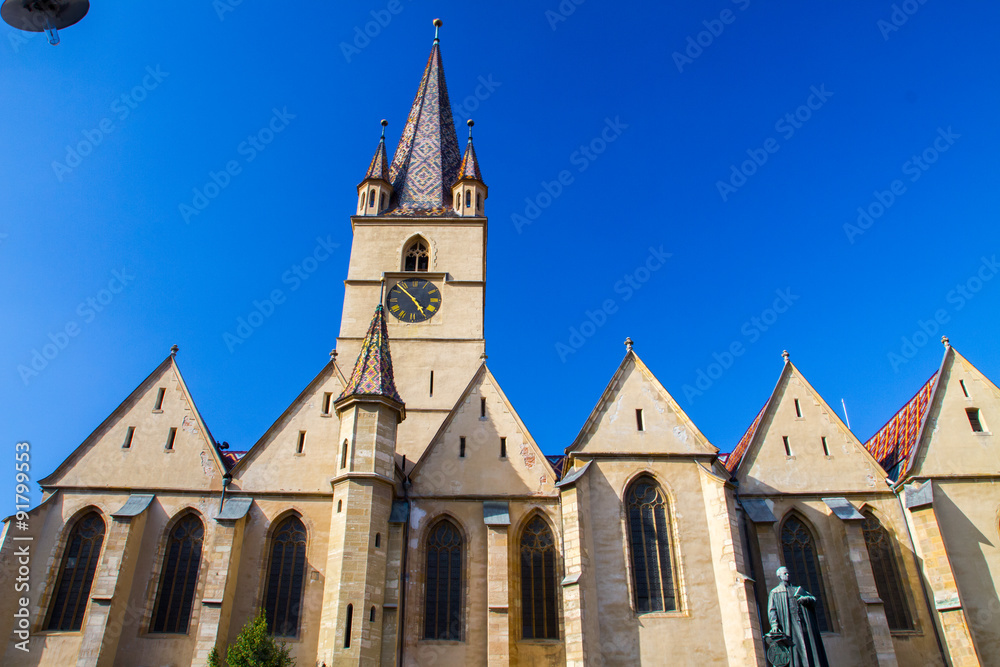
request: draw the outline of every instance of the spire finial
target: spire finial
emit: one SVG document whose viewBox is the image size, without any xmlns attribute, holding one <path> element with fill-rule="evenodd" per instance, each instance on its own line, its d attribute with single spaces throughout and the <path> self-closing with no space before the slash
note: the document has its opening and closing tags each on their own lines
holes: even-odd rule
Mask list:
<svg viewBox="0 0 1000 667">
<path fill-rule="evenodd" d="M 474 125 L 474 121 L 470 118 L 467 122 L 467 124 L 469 128 L 469 141 L 472 141 L 472 129 Z"/>
<path fill-rule="evenodd" d="M 435 33 L 434 42 L 435 44 L 439 43 L 439 30 L 443 23 L 440 18 L 436 18 L 433 20 L 433 24 L 435 27 Z"/>
<path fill-rule="evenodd" d="M 950 345 L 949 338 L 946 336 L 942 336 L 941 340 L 942 344 L 947 348 L 951 346 Z"/>
<path fill-rule="evenodd" d="M 632 339 L 629 337 L 627 337 L 624 342 L 625 346 L 626 346 L 627 352 L 631 352 L 634 344 Z"/>
<path fill-rule="evenodd" d="M 789 362 L 790 356 L 789 352 L 785 349 L 782 353 L 782 357 L 786 363 Z"/>
<path fill-rule="evenodd" d="M 179 350 L 179 346 L 175 344 L 171 346 L 170 350 L 170 354 L 172 357 L 176 356 L 176 355 Z"/>
<path fill-rule="evenodd" d="M 336 349 L 335 348 L 330 351 L 330 356 L 331 362 L 336 362 L 337 357 L 338 353 Z"/>
<path fill-rule="evenodd" d="M 385 128 L 387 127 L 388 123 L 387 119 L 382 119 L 381 122 L 382 129 L 381 134 L 381 139 L 384 140 L 385 136 Z"/>
</svg>

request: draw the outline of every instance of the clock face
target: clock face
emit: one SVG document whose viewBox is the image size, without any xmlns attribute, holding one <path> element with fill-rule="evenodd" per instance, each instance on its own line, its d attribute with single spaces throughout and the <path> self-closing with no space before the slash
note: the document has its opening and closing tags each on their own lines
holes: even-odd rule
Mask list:
<svg viewBox="0 0 1000 667">
<path fill-rule="evenodd" d="M 441 294 L 438 288 L 432 282 L 418 278 L 413 278 L 397 282 L 389 291 L 387 304 L 390 312 L 399 320 L 405 322 L 422 322 L 429 319 L 439 311 L 441 303 Z"/>
</svg>

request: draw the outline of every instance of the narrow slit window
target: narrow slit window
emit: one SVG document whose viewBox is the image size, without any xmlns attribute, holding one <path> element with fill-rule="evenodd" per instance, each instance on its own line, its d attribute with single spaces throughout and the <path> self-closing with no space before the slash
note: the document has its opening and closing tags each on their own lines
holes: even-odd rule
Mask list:
<svg viewBox="0 0 1000 667">
<path fill-rule="evenodd" d="M 480 405 L 480 417 L 485 419 L 486 415 L 486 402 L 487 404 L 486 398 L 481 398 Z"/>
<path fill-rule="evenodd" d="M 323 409 L 322 414 L 326 415 L 330 414 L 332 399 L 332 392 L 325 392 L 323 400 Z"/>
<path fill-rule="evenodd" d="M 642 409 L 635 409 L 636 419 L 637 431 L 644 431 L 644 424 L 643 413 Z"/>
<path fill-rule="evenodd" d="M 962 390 L 965 397 L 969 399 L 969 394 L 966 387 L 964 380 L 960 380 L 960 386 Z"/>
<path fill-rule="evenodd" d="M 134 435 L 135 427 L 129 426 L 126 433 L 124 441 L 122 447 L 124 449 L 130 449 L 131 447 Z"/>
<path fill-rule="evenodd" d="M 459 450 L 459 457 L 464 458 L 466 454 L 466 437 L 461 435 L 459 445 L 460 445 Z"/>
<path fill-rule="evenodd" d="M 341 465 L 340 466 L 341 470 L 347 466 L 348 448 L 348 441 L 349 440 L 345 439 L 342 445 Z"/>
<path fill-rule="evenodd" d="M 385 193 L 381 191 L 379 198 L 379 211 L 383 210 L 385 207 Z"/>
<path fill-rule="evenodd" d="M 507 456 L 506 437 L 500 437 L 500 458 L 506 458 Z"/>
<path fill-rule="evenodd" d="M 337 505 L 337 512 L 340 513 L 342 512 L 342 500 L 338 500 Z"/>
<path fill-rule="evenodd" d="M 370 192 L 369 202 L 369 206 L 372 207 L 375 205 L 376 191 L 373 189 L 371 189 Z"/>
<path fill-rule="evenodd" d="M 792 456 L 792 452 L 791 450 L 788 436 L 784 436 L 782 437 L 784 449 L 787 456 Z"/>
<path fill-rule="evenodd" d="M 965 410 L 971 426 L 974 432 L 985 432 L 980 418 L 980 412 L 978 408 L 970 408 Z"/>
<path fill-rule="evenodd" d="M 470 207 L 471 205 L 471 190 L 466 190 L 465 203 L 466 208 Z"/>
<path fill-rule="evenodd" d="M 482 210 L 482 202 L 481 193 L 477 192 L 476 198 L 477 204 L 477 210 Z"/>
<path fill-rule="evenodd" d="M 825 457 L 826 456 L 830 456 L 829 448 L 828 447 L 827 439 L 825 436 L 821 438 L 822 445 Z"/>
<path fill-rule="evenodd" d="M 374 542 L 374 546 L 377 548 L 381 547 L 380 546 L 380 533 L 376 533 Z"/>
<path fill-rule="evenodd" d="M 370 613 L 369 618 L 370 622 L 374 622 L 375 621 L 376 613 L 376 608 L 377 607 L 373 606 L 370 609 Z"/>
<path fill-rule="evenodd" d="M 800 404 L 798 399 L 794 399 L 794 404 L 796 415 L 796 417 L 801 418 L 802 414 Z"/>
<path fill-rule="evenodd" d="M 161 410 L 165 394 L 165 388 L 159 388 L 157 394 L 154 406 L 154 410 Z"/>
<path fill-rule="evenodd" d="M 303 453 L 306 440 L 306 431 L 300 431 L 298 435 L 297 447 L 296 448 L 296 453 L 301 454 Z"/>
<path fill-rule="evenodd" d="M 351 642 L 351 631 L 353 612 L 353 606 L 349 604 L 346 610 L 345 633 L 343 646 L 345 649 L 350 648 Z"/>
<path fill-rule="evenodd" d="M 172 450 L 174 445 L 177 429 L 176 427 L 171 427 L 168 433 L 167 439 L 165 445 L 165 450 Z"/>
<path fill-rule="evenodd" d="M 429 395 L 432 399 L 433 396 L 434 386 L 434 371 L 432 370 L 430 371 L 429 388 Z"/>
</svg>

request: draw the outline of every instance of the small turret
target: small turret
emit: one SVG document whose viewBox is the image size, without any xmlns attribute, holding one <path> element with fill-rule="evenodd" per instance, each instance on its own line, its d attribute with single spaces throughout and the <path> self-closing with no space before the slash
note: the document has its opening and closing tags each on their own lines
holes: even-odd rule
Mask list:
<svg viewBox="0 0 1000 667">
<path fill-rule="evenodd" d="M 384 118 L 381 122 L 382 128 L 382 133 L 378 147 L 367 171 L 364 179 L 357 187 L 359 197 L 357 211 L 357 215 L 378 215 L 389 208 L 393 188 L 389 179 L 389 168 L 385 145 L 385 129 L 388 123 Z"/>
<path fill-rule="evenodd" d="M 458 172 L 458 179 L 452 187 L 453 204 L 456 212 L 462 217 L 484 216 L 484 202 L 488 195 L 488 189 L 483 180 L 473 144 L 472 131 L 475 122 L 471 119 L 467 121 L 469 129 L 469 137 L 465 153 Z"/>
</svg>

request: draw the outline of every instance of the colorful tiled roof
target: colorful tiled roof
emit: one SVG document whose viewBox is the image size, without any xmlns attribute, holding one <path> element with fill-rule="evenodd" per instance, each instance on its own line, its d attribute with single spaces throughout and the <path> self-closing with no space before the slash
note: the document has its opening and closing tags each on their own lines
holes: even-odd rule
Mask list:
<svg viewBox="0 0 1000 667">
<path fill-rule="evenodd" d="M 364 180 L 373 179 L 379 179 L 390 182 L 390 172 L 387 159 L 384 134 L 380 140 L 379 144 L 366 173 Z"/>
<path fill-rule="evenodd" d="M 564 455 L 546 455 L 545 457 L 552 467 L 556 475 L 556 481 L 562 478 L 563 469 L 566 458 Z"/>
<path fill-rule="evenodd" d="M 232 469 L 236 464 L 248 452 L 244 451 L 232 451 L 226 450 L 219 452 L 221 458 L 226 467 L 227 471 Z"/>
<path fill-rule="evenodd" d="M 386 322 L 382 305 L 378 304 L 368 330 L 362 342 L 359 355 L 347 385 L 337 400 L 350 396 L 382 396 L 392 399 L 401 404 L 404 402 L 395 388 Z"/>
<path fill-rule="evenodd" d="M 755 434 L 770 400 L 770 398 L 760 410 L 757 415 L 732 452 L 726 458 L 723 462 L 730 473 L 734 473 L 739 464 L 742 460 Z"/>
<path fill-rule="evenodd" d="M 865 447 L 893 479 L 898 479 L 914 449 L 927 408 L 939 373 L 935 372 L 914 396 L 874 435 L 865 443 Z"/>
<path fill-rule="evenodd" d="M 392 207 L 401 207 L 427 215 L 440 215 L 451 211 L 451 187 L 456 181 L 461 159 L 444 74 L 439 45 L 435 40 L 390 169 L 390 180 L 394 189 Z"/>
<path fill-rule="evenodd" d="M 472 137 L 470 135 L 467 145 L 466 150 L 459 169 L 459 179 L 467 178 L 483 181 L 480 169 L 473 145 Z"/>
</svg>

